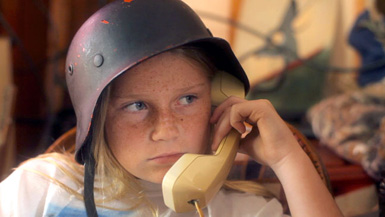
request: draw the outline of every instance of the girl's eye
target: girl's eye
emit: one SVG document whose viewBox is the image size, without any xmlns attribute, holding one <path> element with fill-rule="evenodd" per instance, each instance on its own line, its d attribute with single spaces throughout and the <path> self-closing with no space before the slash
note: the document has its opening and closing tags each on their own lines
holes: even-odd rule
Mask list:
<svg viewBox="0 0 385 217">
<path fill-rule="evenodd" d="M 144 102 L 138 101 L 139 102 L 135 102 L 130 104 L 126 106 L 125 105 L 125 109 L 127 109 L 131 111 L 138 111 L 143 110 L 147 108 Z"/>
<path fill-rule="evenodd" d="M 186 95 L 188 96 L 183 96 L 180 100 L 180 104 L 185 105 L 191 104 L 195 99 L 196 101 L 197 97 L 193 95 Z"/>
</svg>

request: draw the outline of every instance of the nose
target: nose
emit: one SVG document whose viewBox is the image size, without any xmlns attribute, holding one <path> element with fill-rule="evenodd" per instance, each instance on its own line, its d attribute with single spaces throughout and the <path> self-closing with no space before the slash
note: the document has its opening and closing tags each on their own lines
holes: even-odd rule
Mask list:
<svg viewBox="0 0 385 217">
<path fill-rule="evenodd" d="M 178 124 L 178 120 L 175 116 L 172 111 L 166 110 L 168 111 L 162 111 L 157 113 L 154 118 L 153 125 L 153 130 L 151 133 L 151 139 L 154 141 L 171 141 L 175 139 L 179 136 Z"/>
</svg>

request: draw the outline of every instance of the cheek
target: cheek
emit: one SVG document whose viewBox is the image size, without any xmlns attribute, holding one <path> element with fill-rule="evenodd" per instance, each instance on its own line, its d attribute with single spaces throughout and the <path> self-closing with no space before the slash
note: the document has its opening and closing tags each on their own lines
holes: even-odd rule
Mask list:
<svg viewBox="0 0 385 217">
<path fill-rule="evenodd" d="M 184 130 L 184 134 L 187 144 L 191 144 L 196 151 L 198 148 L 200 153 L 205 152 L 210 146 L 209 147 L 210 137 L 210 129 L 211 129 L 209 121 L 211 114 L 210 108 L 206 108 L 204 107 L 197 113 L 189 118 L 184 118 L 182 122 L 183 122 Z"/>
<path fill-rule="evenodd" d="M 118 117 L 107 117 L 105 128 L 106 126 L 106 139 L 107 143 L 111 149 L 116 158 L 120 161 L 128 152 L 132 152 L 133 149 L 136 149 L 136 147 L 131 147 L 135 144 L 140 144 L 142 139 L 145 138 L 145 131 L 146 127 L 139 124 L 135 124 L 131 123 L 124 118 Z"/>
<path fill-rule="evenodd" d="M 112 153 L 118 162 L 129 172 L 136 175 L 135 171 L 139 168 L 139 163 L 143 160 L 145 151 L 147 151 L 142 148 L 145 146 L 143 141 L 145 137 L 145 133 L 143 129 L 140 125 L 130 125 L 120 120 L 106 125 L 106 137 L 107 143 L 110 148 Z"/>
</svg>

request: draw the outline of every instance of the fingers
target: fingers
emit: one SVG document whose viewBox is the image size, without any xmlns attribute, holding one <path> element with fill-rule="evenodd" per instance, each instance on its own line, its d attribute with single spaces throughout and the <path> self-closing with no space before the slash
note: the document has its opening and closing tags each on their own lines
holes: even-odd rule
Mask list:
<svg viewBox="0 0 385 217">
<path fill-rule="evenodd" d="M 229 123 L 229 115 L 223 115 L 221 116 L 220 116 L 218 121 L 214 128 L 213 141 L 212 146 L 212 150 L 214 150 L 215 151 L 218 147 L 220 143 L 220 142 L 230 131 L 232 127 L 231 126 Z M 223 113 L 229 113 L 227 112 L 229 111 L 225 112 Z"/>
<path fill-rule="evenodd" d="M 298 143 L 290 130 L 269 101 L 267 100 L 257 100 L 249 101 L 235 97 L 231 97 L 217 107 L 211 118 L 211 122 L 215 124 L 212 149 L 216 150 L 220 142 L 229 132 L 233 128 L 243 134 L 246 130 L 245 121 L 253 126 L 251 132 L 244 138 L 240 141 L 240 150 L 259 162 L 271 166 L 281 165 L 282 160 L 291 153 L 298 151 Z"/>
<path fill-rule="evenodd" d="M 210 120 L 210 122 L 214 124 L 218 122 L 219 119 L 225 111 L 228 108 L 237 103 L 243 102 L 247 100 L 242 99 L 237 97 L 231 96 L 218 106 L 214 111 Z"/>
<path fill-rule="evenodd" d="M 233 128 L 237 130 L 241 134 L 246 133 L 246 127 L 244 122 L 246 121 L 248 117 L 247 112 L 239 112 L 239 110 L 243 110 L 243 107 L 247 107 L 247 103 L 250 101 L 235 97 L 230 97 L 226 100 L 215 109 L 211 118 L 211 123 L 215 124 L 213 141 L 212 150 L 216 150 L 220 142 L 229 132 Z"/>
<path fill-rule="evenodd" d="M 253 126 L 256 126 L 254 130 L 257 130 L 257 126 L 267 129 L 271 133 L 277 131 L 277 126 L 284 124 L 282 120 L 276 112 L 271 103 L 267 100 L 259 100 L 249 101 L 235 97 L 230 97 L 215 109 L 211 118 L 211 123 L 216 124 L 214 130 L 213 144 L 212 148 L 215 150 L 223 137 L 225 137 L 232 127 L 242 134 L 246 131 L 245 121 Z"/>
<path fill-rule="evenodd" d="M 212 146 L 212 150 L 216 150 L 221 140 L 222 139 L 228 134 L 231 129 L 232 128 L 236 129 L 239 133 L 242 133 L 246 131 L 246 129 L 243 123 L 243 121 L 233 121 L 239 119 L 234 119 L 231 114 L 233 105 L 238 104 L 242 102 L 245 102 L 245 100 L 240 98 L 234 97 L 230 97 L 226 100 L 215 109 L 211 118 L 210 121 L 213 124 L 215 124 L 213 141 Z"/>
</svg>

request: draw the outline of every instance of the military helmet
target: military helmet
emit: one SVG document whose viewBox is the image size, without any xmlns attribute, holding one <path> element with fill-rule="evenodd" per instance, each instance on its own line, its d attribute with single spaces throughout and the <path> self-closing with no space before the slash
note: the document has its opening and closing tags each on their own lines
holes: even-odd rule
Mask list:
<svg viewBox="0 0 385 217">
<path fill-rule="evenodd" d="M 215 66 L 220 70 L 224 70 L 233 75 L 243 82 L 247 93 L 250 86 L 246 75 L 228 43 L 224 39 L 213 37 L 196 13 L 181 0 L 118 0 L 106 5 L 95 13 L 83 24 L 74 37 L 69 48 L 66 61 L 66 79 L 71 99 L 77 118 L 76 153 L 76 160 L 80 163 L 84 163 L 84 158 L 88 151 L 84 148 L 89 145 L 93 117 L 94 111 L 98 100 L 104 88 L 114 79 L 134 66 L 151 57 L 174 48 L 185 46 L 195 46 L 203 49 L 206 54 L 212 58 Z"/>
</svg>

